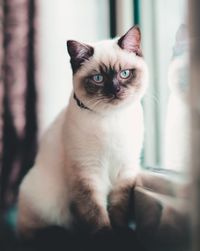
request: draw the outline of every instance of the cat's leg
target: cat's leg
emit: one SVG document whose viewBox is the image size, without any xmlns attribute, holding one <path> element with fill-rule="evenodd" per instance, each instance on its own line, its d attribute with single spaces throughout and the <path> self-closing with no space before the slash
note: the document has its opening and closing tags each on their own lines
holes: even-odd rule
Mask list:
<svg viewBox="0 0 200 251">
<path fill-rule="evenodd" d="M 118 178 L 113 188 L 108 197 L 108 205 L 109 203 L 108 210 L 110 219 L 112 227 L 127 227 L 132 215 L 133 215 L 133 196 L 134 188 L 136 180 L 136 176 L 134 175 L 130 175 L 130 177 Z"/>
<path fill-rule="evenodd" d="M 34 237 L 35 232 L 40 229 L 44 227 L 52 225 L 67 226 L 70 217 L 68 208 L 67 199 L 67 191 L 64 185 L 63 185 L 60 177 L 55 175 L 51 175 L 51 173 L 41 168 L 34 166 L 28 173 L 25 177 L 20 186 L 18 198 L 17 228 L 18 235 L 23 238 L 27 238 Z"/>
<path fill-rule="evenodd" d="M 43 190 L 41 186 L 41 175 L 39 178 L 40 170 L 36 170 L 36 166 L 30 169 L 30 170 L 26 175 L 22 181 L 19 191 L 17 205 L 17 232 L 19 237 L 22 238 L 33 238 L 36 230 L 45 226 L 46 224 L 40 212 L 40 209 L 42 205 L 43 201 L 40 197 L 42 198 Z"/>
<path fill-rule="evenodd" d="M 36 230 L 45 226 L 46 225 L 44 220 L 40 217 L 38 212 L 34 209 L 34 205 L 32 201 L 31 202 L 29 198 L 25 198 L 27 197 L 25 193 L 21 192 L 19 195 L 18 202 L 18 206 L 17 225 L 17 232 L 19 237 L 22 238 L 27 238 L 29 239 L 34 237 L 34 234 Z"/>
<path fill-rule="evenodd" d="M 75 225 L 77 231 L 85 232 L 94 233 L 100 230 L 107 230 L 111 229 L 110 221 L 107 210 L 107 206 L 106 195 L 101 188 L 99 190 L 97 184 L 92 182 L 87 179 L 81 178 L 77 178 L 72 187 L 73 191 L 73 197 L 70 208 L 72 213 Z"/>
</svg>

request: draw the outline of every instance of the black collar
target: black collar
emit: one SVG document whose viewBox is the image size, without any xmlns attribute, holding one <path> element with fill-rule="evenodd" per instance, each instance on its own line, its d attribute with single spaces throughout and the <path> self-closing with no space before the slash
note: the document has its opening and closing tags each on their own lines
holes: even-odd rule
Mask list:
<svg viewBox="0 0 200 251">
<path fill-rule="evenodd" d="M 81 108 L 92 111 L 92 110 L 84 105 L 77 97 L 75 93 L 74 93 L 73 97 L 75 100 L 78 106 Z"/>
</svg>

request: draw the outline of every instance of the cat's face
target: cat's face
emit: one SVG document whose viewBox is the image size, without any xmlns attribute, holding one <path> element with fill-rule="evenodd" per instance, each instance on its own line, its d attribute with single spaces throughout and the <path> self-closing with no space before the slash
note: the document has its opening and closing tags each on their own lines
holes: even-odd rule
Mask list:
<svg viewBox="0 0 200 251">
<path fill-rule="evenodd" d="M 71 58 L 71 64 L 73 72 L 73 77 L 74 91 L 79 100 L 86 106 L 92 110 L 98 111 L 102 111 L 120 107 L 140 99 L 144 94 L 147 84 L 147 68 L 142 56 L 140 45 L 141 39 L 139 27 L 133 27 L 123 36 L 119 39 L 109 40 L 99 42 L 92 45 L 84 44 L 70 39 L 67 43 L 68 51 Z"/>
</svg>

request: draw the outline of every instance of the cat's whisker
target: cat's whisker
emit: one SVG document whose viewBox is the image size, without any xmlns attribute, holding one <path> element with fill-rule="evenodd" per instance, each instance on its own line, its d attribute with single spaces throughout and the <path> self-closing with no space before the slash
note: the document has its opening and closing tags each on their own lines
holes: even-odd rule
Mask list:
<svg viewBox="0 0 200 251">
<path fill-rule="evenodd" d="M 160 102 L 160 101 L 157 96 L 156 96 L 153 94 L 146 94 L 145 97 L 145 99 L 152 101 L 153 101 L 157 104 L 161 103 Z"/>
<path fill-rule="evenodd" d="M 90 106 L 95 107 L 102 101 L 102 99 L 95 97 L 95 98 L 88 100 L 85 104 L 86 106 Z"/>
</svg>

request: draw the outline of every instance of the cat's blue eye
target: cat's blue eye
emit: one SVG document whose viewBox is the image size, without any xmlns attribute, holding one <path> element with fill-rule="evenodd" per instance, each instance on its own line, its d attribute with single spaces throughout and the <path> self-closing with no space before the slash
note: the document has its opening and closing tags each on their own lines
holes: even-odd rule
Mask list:
<svg viewBox="0 0 200 251">
<path fill-rule="evenodd" d="M 97 75 L 93 75 L 92 78 L 96 83 L 102 83 L 104 79 L 102 75 L 100 74 L 95 74 Z"/>
<path fill-rule="evenodd" d="M 129 70 L 122 70 L 119 75 L 120 75 L 121 78 L 126 79 L 129 77 L 130 77 L 131 73 L 131 71 Z"/>
</svg>

